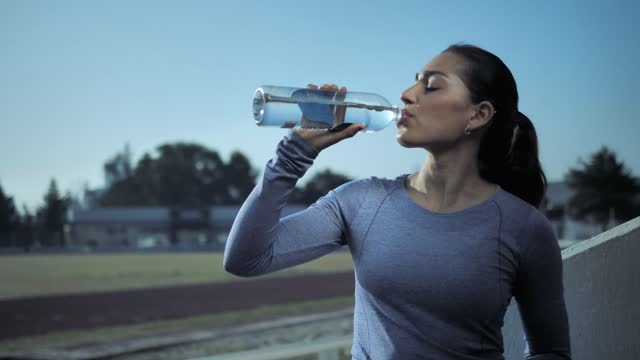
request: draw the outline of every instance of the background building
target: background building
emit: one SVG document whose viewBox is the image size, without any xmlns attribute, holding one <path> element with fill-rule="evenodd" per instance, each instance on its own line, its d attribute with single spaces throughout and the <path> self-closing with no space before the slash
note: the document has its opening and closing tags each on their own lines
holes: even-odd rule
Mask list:
<svg viewBox="0 0 640 360">
<path fill-rule="evenodd" d="M 84 247 L 92 249 L 137 248 L 160 248 L 169 247 L 190 249 L 201 248 L 222 250 L 234 220 L 241 206 L 217 206 L 201 209 L 172 209 L 160 207 L 97 208 L 84 210 L 77 209 L 70 212 L 69 217 L 70 230 L 67 245 L 74 247 Z M 283 209 L 283 216 L 300 211 L 306 207 L 293 205 Z"/>
</svg>

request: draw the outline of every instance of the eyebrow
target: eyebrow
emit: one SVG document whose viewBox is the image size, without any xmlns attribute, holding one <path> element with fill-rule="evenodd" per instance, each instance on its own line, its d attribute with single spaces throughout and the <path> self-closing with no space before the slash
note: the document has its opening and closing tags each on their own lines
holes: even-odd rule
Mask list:
<svg viewBox="0 0 640 360">
<path fill-rule="evenodd" d="M 424 71 L 416 74 L 415 80 L 417 81 L 420 79 L 427 79 L 433 75 L 440 75 L 446 78 L 448 78 L 448 77 L 444 72 L 438 71 L 432 70 L 434 71 Z"/>
</svg>

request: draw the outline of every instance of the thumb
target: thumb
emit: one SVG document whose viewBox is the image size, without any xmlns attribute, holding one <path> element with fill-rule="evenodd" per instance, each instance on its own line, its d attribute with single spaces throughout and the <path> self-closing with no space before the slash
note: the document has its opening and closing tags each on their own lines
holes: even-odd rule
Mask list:
<svg viewBox="0 0 640 360">
<path fill-rule="evenodd" d="M 334 134 L 336 142 L 344 139 L 353 137 L 354 136 L 360 131 L 366 128 L 367 127 L 363 124 L 353 124 Z"/>
<path fill-rule="evenodd" d="M 339 131 L 332 132 L 326 139 L 326 143 L 325 143 L 320 147 L 324 149 L 329 146 L 334 145 L 345 139 L 353 137 L 361 130 L 366 127 L 362 124 L 354 124 L 350 125 Z"/>
<path fill-rule="evenodd" d="M 310 130 L 316 134 L 308 136 L 313 147 L 320 151 L 341 141 L 345 139 L 350 138 L 354 136 L 360 131 L 367 127 L 363 124 L 353 124 L 336 131 L 337 130 L 319 131 L 321 132 Z"/>
</svg>

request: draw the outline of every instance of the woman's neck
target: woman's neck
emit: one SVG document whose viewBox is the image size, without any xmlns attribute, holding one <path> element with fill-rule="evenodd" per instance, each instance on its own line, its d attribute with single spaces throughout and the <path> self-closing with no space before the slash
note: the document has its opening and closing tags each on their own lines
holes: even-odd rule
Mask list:
<svg viewBox="0 0 640 360">
<path fill-rule="evenodd" d="M 430 152 L 419 172 L 409 175 L 407 182 L 408 189 L 413 198 L 423 206 L 435 211 L 453 211 L 466 208 L 489 198 L 496 191 L 496 185 L 488 182 L 479 176 L 477 157 L 450 153 L 434 155 Z"/>
</svg>

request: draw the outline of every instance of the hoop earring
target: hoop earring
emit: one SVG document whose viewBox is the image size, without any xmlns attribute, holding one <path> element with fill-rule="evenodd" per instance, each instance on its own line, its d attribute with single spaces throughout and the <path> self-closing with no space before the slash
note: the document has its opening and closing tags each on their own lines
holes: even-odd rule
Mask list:
<svg viewBox="0 0 640 360">
<path fill-rule="evenodd" d="M 471 134 L 471 129 L 467 126 L 464 130 L 465 135 L 467 135 L 467 136 Z"/>
</svg>

